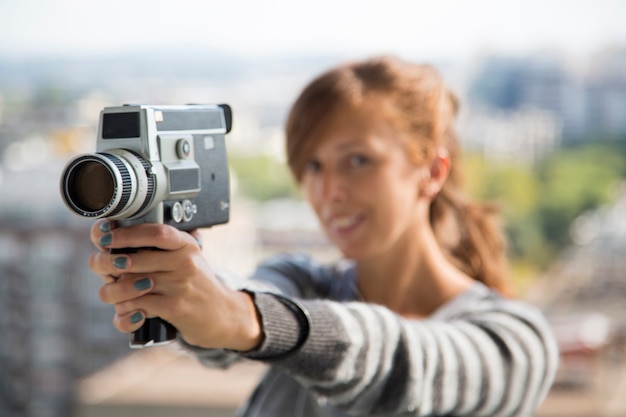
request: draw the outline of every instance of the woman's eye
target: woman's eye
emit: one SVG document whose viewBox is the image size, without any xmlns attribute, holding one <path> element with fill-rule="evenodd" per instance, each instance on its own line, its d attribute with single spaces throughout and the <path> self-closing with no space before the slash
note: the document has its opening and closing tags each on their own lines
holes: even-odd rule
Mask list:
<svg viewBox="0 0 626 417">
<path fill-rule="evenodd" d="M 370 161 L 370 159 L 363 155 L 353 155 L 349 157 L 349 165 L 352 167 L 361 167 L 368 164 Z"/>
<path fill-rule="evenodd" d="M 306 163 L 305 170 L 306 172 L 315 173 L 320 171 L 321 169 L 321 163 L 320 163 L 317 161 L 310 161 Z"/>
</svg>

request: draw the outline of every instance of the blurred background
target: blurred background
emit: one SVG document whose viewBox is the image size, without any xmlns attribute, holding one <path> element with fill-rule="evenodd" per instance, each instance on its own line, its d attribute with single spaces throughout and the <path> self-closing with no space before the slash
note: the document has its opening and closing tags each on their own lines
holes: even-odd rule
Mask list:
<svg viewBox="0 0 626 417">
<path fill-rule="evenodd" d="M 182 0 L 178 1 L 0 0 L 0 359 L 0 417 L 231 416 L 262 373 L 264 367 L 247 362 L 227 371 L 204 369 L 175 345 L 130 352 L 126 337 L 116 332 L 111 323 L 112 309 L 97 300 L 98 279 L 87 270 L 89 222 L 74 216 L 60 202 L 59 178 L 66 162 L 76 154 L 95 151 L 97 120 L 102 107 L 131 103 L 170 104 L 199 103 L 230 103 L 234 112 L 234 128 L 227 138 L 232 176 L 231 222 L 205 231 L 206 255 L 215 266 L 246 276 L 261 258 L 279 251 L 306 251 L 325 261 L 335 258 L 284 168 L 283 127 L 289 106 L 306 82 L 323 70 L 345 60 L 386 53 L 438 66 L 463 103 L 459 129 L 467 155 L 464 160 L 469 189 L 474 197 L 499 202 L 505 218 L 518 294 L 545 310 L 559 339 L 562 360 L 556 383 L 538 416 L 626 416 L 626 313 L 626 2 L 619 0 L 555 0 L 329 1 Z"/>
</svg>

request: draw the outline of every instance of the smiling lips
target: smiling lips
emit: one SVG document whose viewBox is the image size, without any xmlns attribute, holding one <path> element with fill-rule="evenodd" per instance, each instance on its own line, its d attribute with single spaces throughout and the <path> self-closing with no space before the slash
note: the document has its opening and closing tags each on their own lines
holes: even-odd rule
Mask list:
<svg viewBox="0 0 626 417">
<path fill-rule="evenodd" d="M 328 228 L 332 233 L 337 234 L 346 234 L 352 231 L 358 227 L 362 223 L 365 218 L 364 214 L 359 214 L 352 216 L 330 216 L 326 221 Z"/>
</svg>

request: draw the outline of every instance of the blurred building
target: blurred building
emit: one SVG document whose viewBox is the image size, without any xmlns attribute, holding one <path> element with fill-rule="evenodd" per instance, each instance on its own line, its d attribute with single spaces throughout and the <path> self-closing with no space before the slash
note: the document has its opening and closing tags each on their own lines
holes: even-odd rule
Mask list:
<svg viewBox="0 0 626 417">
<path fill-rule="evenodd" d="M 557 53 L 540 53 L 524 57 L 493 56 L 484 58 L 480 63 L 473 79 L 469 84 L 467 94 L 470 107 L 486 108 L 494 112 L 515 114 L 519 112 L 538 111 L 551 115 L 564 140 L 589 140 L 593 138 L 620 138 L 626 140 L 626 119 L 623 115 L 626 111 L 626 47 L 609 49 L 599 52 L 584 62 L 578 61 Z"/>
<path fill-rule="evenodd" d="M 587 94 L 586 100 L 587 104 L 587 121 L 590 130 L 602 132 L 611 137 L 626 137 L 626 48 L 622 49 L 609 49 L 597 54 L 593 57 L 589 75 L 589 82 L 586 90 Z"/>
<path fill-rule="evenodd" d="M 508 161 L 514 161 L 518 163 L 532 164 L 553 151 L 560 145 L 562 138 L 562 124 L 552 111 L 531 108 L 509 111 L 489 109 L 482 107 L 476 107 L 462 112 L 459 119 L 459 127 L 463 147 L 469 150 L 478 151 L 493 160 Z"/>
<path fill-rule="evenodd" d="M 67 417 L 73 414 L 74 398 L 74 384 L 76 379 L 105 365 L 128 349 L 126 337 L 114 331 L 111 324 L 112 309 L 97 300 L 98 278 L 87 269 L 87 261 L 91 248 L 88 239 L 88 224 L 66 216 L 58 195 L 58 177 L 45 169 L 20 172 L 6 171 L 0 184 L 0 285 L 0 327 L 2 334 L 0 341 L 0 415 L 15 417 Z"/>
</svg>

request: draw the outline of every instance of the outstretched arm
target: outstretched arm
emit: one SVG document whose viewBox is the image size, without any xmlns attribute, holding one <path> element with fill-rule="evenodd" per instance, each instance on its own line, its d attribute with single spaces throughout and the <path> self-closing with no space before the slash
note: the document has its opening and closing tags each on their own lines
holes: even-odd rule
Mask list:
<svg viewBox="0 0 626 417">
<path fill-rule="evenodd" d="M 541 314 L 529 306 L 501 299 L 480 285 L 454 302 L 456 312 L 427 320 L 407 320 L 382 307 L 360 303 L 340 303 L 329 301 L 295 300 L 308 314 L 310 327 L 306 341 L 294 351 L 299 338 L 295 336 L 302 331 L 301 321 L 281 299 L 269 294 L 256 294 L 255 301 L 263 321 L 265 340 L 258 350 L 243 354 L 248 357 L 265 360 L 286 370 L 320 396 L 355 415 L 392 415 L 410 412 L 417 416 L 428 415 L 524 416 L 532 414 L 544 397 L 553 379 L 558 359 L 555 343 Z"/>
</svg>

